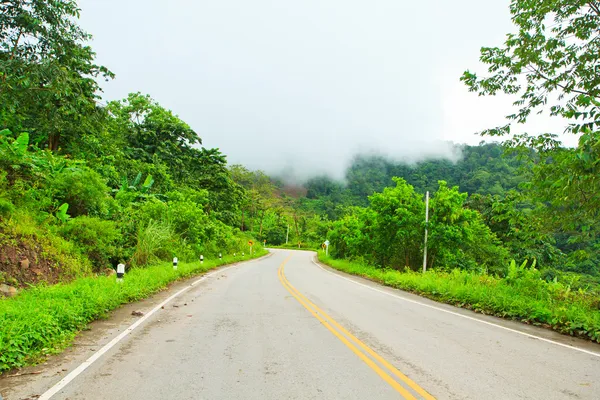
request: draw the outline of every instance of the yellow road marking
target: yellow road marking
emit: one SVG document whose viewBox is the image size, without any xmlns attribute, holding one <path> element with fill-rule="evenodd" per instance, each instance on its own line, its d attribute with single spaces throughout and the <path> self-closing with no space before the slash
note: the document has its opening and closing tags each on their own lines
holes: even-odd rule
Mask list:
<svg viewBox="0 0 600 400">
<path fill-rule="evenodd" d="M 358 345 L 400 379 L 419 394 L 426 400 L 435 400 L 435 398 L 427 392 L 416 383 L 396 368 L 364 343 L 357 338 L 326 313 L 307 298 L 299 291 L 285 278 L 284 271 L 286 261 L 280 267 L 282 275 L 288 285 L 302 298 L 321 315 Z"/>
<path fill-rule="evenodd" d="M 332 326 L 313 310 L 299 297 L 289 288 L 280 273 L 279 278 L 283 285 L 292 295 L 301 304 L 315 317 L 331 332 L 348 347 L 383 379 L 402 395 L 406 400 L 417 400 L 414 396 L 403 387 L 384 371 L 376 364 L 359 350 L 343 336 L 335 330 Z"/>
<path fill-rule="evenodd" d="M 406 399 L 416 399 L 416 398 L 375 363 L 358 349 L 345 337 L 333 328 L 332 324 L 349 337 L 353 341 L 405 383 L 423 397 L 428 400 L 435 400 L 435 398 L 428 393 L 413 381 L 398 370 L 374 351 L 348 331 L 308 299 L 293 286 L 286 278 L 284 272 L 285 265 L 291 257 L 290 255 L 281 265 L 278 271 L 279 278 L 282 284 L 292 295 L 302 305 L 342 342 L 348 347 L 383 379 Z"/>
</svg>

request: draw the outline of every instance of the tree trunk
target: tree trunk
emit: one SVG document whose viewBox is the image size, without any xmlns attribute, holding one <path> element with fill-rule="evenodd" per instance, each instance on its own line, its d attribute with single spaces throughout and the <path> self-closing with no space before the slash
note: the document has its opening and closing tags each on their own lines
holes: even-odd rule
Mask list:
<svg viewBox="0 0 600 400">
<path fill-rule="evenodd" d="M 298 231 L 297 216 L 295 212 L 294 211 L 294 216 L 293 214 L 295 228 L 298 239 L 300 238 L 299 229 Z"/>
<path fill-rule="evenodd" d="M 245 213 L 243 209 L 242 212 L 242 214 L 241 227 L 240 229 L 243 233 L 244 229 L 244 219 Z"/>
<path fill-rule="evenodd" d="M 58 150 L 59 144 L 60 134 L 58 133 L 51 135 L 48 140 L 48 146 L 51 151 L 54 152 Z"/>
<path fill-rule="evenodd" d="M 260 222 L 259 235 L 260 236 L 262 235 L 263 223 L 264 218 L 266 211 L 267 210 L 263 210 L 263 211 Z"/>
</svg>

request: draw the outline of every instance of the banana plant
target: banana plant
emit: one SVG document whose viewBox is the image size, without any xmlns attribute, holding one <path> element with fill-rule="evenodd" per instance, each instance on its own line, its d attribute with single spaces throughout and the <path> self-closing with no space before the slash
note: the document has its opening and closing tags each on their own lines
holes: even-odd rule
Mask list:
<svg viewBox="0 0 600 400">
<path fill-rule="evenodd" d="M 139 192 L 145 194 L 147 194 L 153 185 L 154 181 L 153 177 L 149 174 L 141 185 L 140 184 L 142 174 L 140 171 L 133 180 L 130 185 L 126 176 L 122 178 L 121 185 L 118 191 Z"/>
<path fill-rule="evenodd" d="M 70 216 L 67 212 L 69 207 L 69 203 L 63 203 L 58 209 L 56 212 L 56 216 L 63 224 L 65 223 L 69 220 Z"/>
</svg>

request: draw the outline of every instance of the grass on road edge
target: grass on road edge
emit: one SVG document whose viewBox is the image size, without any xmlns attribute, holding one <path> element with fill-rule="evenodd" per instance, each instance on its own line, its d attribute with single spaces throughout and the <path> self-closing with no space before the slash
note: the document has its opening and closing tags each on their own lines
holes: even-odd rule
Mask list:
<svg viewBox="0 0 600 400">
<path fill-rule="evenodd" d="M 450 272 L 429 271 L 425 273 L 384 269 L 329 257 L 322 252 L 318 252 L 319 261 L 337 270 L 354 275 L 360 276 L 391 287 L 415 293 L 434 300 L 486 314 L 542 326 L 567 334 L 584 338 L 600 343 L 600 302 L 597 293 L 589 293 L 582 291 L 572 291 L 568 286 L 555 282 L 549 282 L 539 279 L 537 271 L 520 269 L 505 278 L 483 275 L 457 270 Z"/>
<path fill-rule="evenodd" d="M 199 262 L 189 263 L 179 263 L 177 271 L 173 269 L 172 263 L 167 262 L 144 268 L 134 268 L 127 272 L 122 283 L 117 285 L 115 276 L 104 276 L 80 278 L 68 283 L 49 286 L 38 286 L 22 291 L 17 297 L 0 299 L 0 374 L 4 371 L 36 363 L 44 359 L 47 355 L 57 353 L 64 349 L 88 323 L 107 316 L 109 312 L 123 304 L 143 299 L 167 287 L 169 283 L 199 274 L 223 265 L 260 257 L 268 253 L 265 249 L 250 256 L 231 256 L 213 260 L 205 260 L 203 264 Z"/>
</svg>

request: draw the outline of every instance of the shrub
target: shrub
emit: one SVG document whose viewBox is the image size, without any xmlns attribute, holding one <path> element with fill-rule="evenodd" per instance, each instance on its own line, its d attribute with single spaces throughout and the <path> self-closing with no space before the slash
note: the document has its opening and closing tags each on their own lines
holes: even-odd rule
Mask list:
<svg viewBox="0 0 600 400">
<path fill-rule="evenodd" d="M 115 222 L 87 216 L 80 216 L 71 219 L 65 224 L 60 227 L 59 232 L 64 238 L 76 243 L 81 251 L 89 258 L 96 270 L 100 270 L 123 259 L 119 257 L 118 245 L 122 242 L 122 236 L 120 231 Z"/>
<path fill-rule="evenodd" d="M 11 216 L 15 211 L 15 208 L 13 204 L 8 200 L 0 197 L 0 219 L 3 218 L 7 218 Z"/>
<path fill-rule="evenodd" d="M 145 266 L 153 262 L 161 260 L 165 260 L 173 256 L 173 252 L 177 245 L 177 238 L 170 225 L 166 223 L 158 221 L 151 220 L 147 223 L 139 226 L 137 234 L 137 243 L 132 258 L 132 264 L 135 266 Z"/>
<path fill-rule="evenodd" d="M 73 168 L 65 168 L 48 181 L 53 197 L 58 205 L 65 203 L 69 203 L 69 213 L 74 217 L 81 215 L 86 215 L 103 216 L 109 214 L 113 207 L 114 200 L 109 195 L 109 189 L 100 175 L 96 172 L 84 166 Z"/>
</svg>

